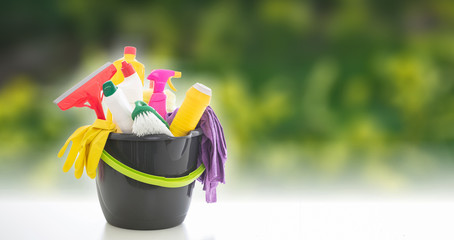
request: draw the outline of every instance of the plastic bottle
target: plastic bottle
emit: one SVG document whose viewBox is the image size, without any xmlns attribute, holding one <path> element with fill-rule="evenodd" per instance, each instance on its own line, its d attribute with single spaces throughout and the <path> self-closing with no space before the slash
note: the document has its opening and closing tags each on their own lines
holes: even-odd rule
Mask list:
<svg viewBox="0 0 454 240">
<path fill-rule="evenodd" d="M 123 133 L 131 133 L 132 131 L 133 119 L 131 118 L 132 110 L 131 106 L 128 102 L 126 97 L 121 89 L 114 85 L 113 81 L 108 81 L 103 84 L 103 93 L 105 97 L 104 100 L 107 106 L 112 114 L 113 120 L 117 125 Z"/>
<path fill-rule="evenodd" d="M 159 69 L 157 70 L 153 70 L 147 78 L 153 83 L 153 93 L 148 103 L 148 105 L 152 107 L 166 120 L 167 111 L 166 103 L 167 95 L 163 92 L 167 82 L 172 90 L 176 91 L 171 81 L 171 77 L 180 78 L 181 76 L 181 72 L 163 69 Z"/>
<path fill-rule="evenodd" d="M 123 82 L 124 78 L 123 74 L 121 74 L 120 70 L 122 67 L 122 62 L 125 61 L 132 64 L 133 67 L 137 73 L 141 81 L 142 85 L 143 85 L 145 71 L 144 70 L 144 65 L 135 59 L 136 55 L 136 48 L 131 46 L 126 46 L 124 49 L 124 57 L 121 58 L 117 60 L 113 63 L 117 70 L 116 74 L 112 77 L 111 81 L 116 85 L 118 86 L 121 82 Z"/>
<path fill-rule="evenodd" d="M 176 95 L 170 90 L 166 89 L 165 88 L 164 93 L 166 96 L 166 111 L 168 112 L 172 112 L 175 110 L 176 106 Z M 143 101 L 149 104 L 150 99 L 153 93 L 154 85 L 153 87 L 154 83 L 153 81 L 150 81 L 149 88 L 143 90 Z"/>
<path fill-rule="evenodd" d="M 153 87 L 154 83 L 153 81 L 149 81 L 149 88 L 143 90 L 143 101 L 148 104 L 149 104 L 149 101 L 153 93 L 154 85 Z"/>
<path fill-rule="evenodd" d="M 175 110 L 176 106 L 176 95 L 171 91 L 165 88 L 164 93 L 165 94 L 167 99 L 166 100 L 166 111 L 169 112 L 173 112 Z"/>
<path fill-rule="evenodd" d="M 211 99 L 211 89 L 200 83 L 196 83 L 188 90 L 182 104 L 170 126 L 170 130 L 175 137 L 186 136 L 190 131 L 194 130 L 203 114 L 206 108 L 209 104 Z"/>
<path fill-rule="evenodd" d="M 139 77 L 130 63 L 123 61 L 121 70 L 124 76 L 124 81 L 119 84 L 118 86 L 124 93 L 128 101 L 132 108 L 135 106 L 135 102 L 143 99 L 142 85 Z"/>
</svg>

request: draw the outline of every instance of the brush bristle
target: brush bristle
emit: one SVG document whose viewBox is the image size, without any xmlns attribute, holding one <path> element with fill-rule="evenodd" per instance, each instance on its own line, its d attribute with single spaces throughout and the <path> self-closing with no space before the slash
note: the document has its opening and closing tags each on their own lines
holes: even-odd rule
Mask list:
<svg viewBox="0 0 454 240">
<path fill-rule="evenodd" d="M 173 136 L 169 129 L 152 113 L 146 112 L 137 115 L 133 123 L 132 129 L 132 133 L 140 137 L 143 136 L 151 134 L 165 134 L 169 136 Z"/>
</svg>

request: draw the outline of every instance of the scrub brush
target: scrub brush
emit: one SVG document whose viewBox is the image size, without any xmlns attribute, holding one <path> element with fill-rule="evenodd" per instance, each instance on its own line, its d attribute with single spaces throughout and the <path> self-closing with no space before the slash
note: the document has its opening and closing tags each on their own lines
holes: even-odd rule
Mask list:
<svg viewBox="0 0 454 240">
<path fill-rule="evenodd" d="M 170 132 L 168 123 L 159 115 L 156 110 L 151 107 L 143 101 L 140 100 L 135 102 L 135 107 L 131 115 L 133 120 L 132 133 L 140 137 L 145 135 L 154 134 L 164 134 L 170 136 L 174 135 Z"/>
</svg>

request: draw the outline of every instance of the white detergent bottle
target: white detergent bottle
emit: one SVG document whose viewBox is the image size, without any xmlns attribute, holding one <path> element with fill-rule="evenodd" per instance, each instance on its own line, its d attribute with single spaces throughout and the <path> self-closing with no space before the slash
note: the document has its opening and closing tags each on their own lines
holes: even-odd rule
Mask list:
<svg viewBox="0 0 454 240">
<path fill-rule="evenodd" d="M 132 109 L 135 107 L 135 102 L 143 99 L 143 89 L 142 82 L 139 77 L 137 73 L 131 64 L 125 61 L 122 62 L 122 67 L 121 69 L 124 76 L 124 81 L 119 84 L 118 88 L 122 89 L 122 90 L 126 97 Z"/>
<path fill-rule="evenodd" d="M 116 86 L 114 84 L 112 81 L 108 81 L 103 84 L 104 101 L 111 113 L 112 113 L 113 121 L 120 129 L 124 133 L 131 133 L 132 131 L 133 120 L 131 116 L 132 112 L 132 108 L 128 102 L 126 97 L 122 90 Z"/>
</svg>

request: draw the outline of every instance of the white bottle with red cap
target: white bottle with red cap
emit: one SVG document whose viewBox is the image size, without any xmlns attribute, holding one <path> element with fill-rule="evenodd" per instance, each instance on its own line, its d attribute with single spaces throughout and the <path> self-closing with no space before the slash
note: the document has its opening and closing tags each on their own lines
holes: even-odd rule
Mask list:
<svg viewBox="0 0 454 240">
<path fill-rule="evenodd" d="M 132 108 L 134 108 L 135 104 L 136 101 L 144 99 L 143 98 L 143 89 L 142 83 L 137 73 L 134 69 L 132 65 L 133 64 L 128 63 L 125 61 L 123 61 L 121 70 L 124 76 L 124 81 L 117 85 L 124 93 L 125 94 L 128 101 Z"/>
</svg>

